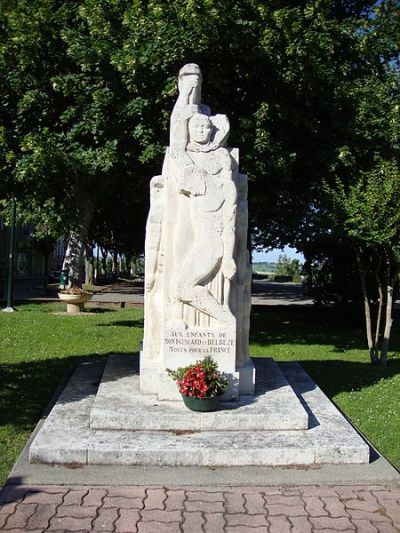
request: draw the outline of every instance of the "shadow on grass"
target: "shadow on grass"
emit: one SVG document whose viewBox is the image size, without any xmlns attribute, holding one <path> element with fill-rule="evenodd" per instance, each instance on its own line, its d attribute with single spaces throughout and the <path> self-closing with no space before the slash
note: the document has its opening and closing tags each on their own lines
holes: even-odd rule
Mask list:
<svg viewBox="0 0 400 533">
<path fill-rule="evenodd" d="M 126 320 L 114 321 L 111 323 L 97 324 L 97 326 L 102 327 L 106 327 L 121 326 L 125 327 L 142 328 L 144 327 L 144 320 L 142 319 L 140 320 Z"/>
<path fill-rule="evenodd" d="M 337 309 L 309 307 L 296 308 L 288 306 L 253 306 L 251 321 L 250 342 L 262 345 L 280 344 L 307 345 L 333 345 L 333 352 L 342 353 L 350 349 L 356 349 L 365 350 L 367 360 L 368 354 L 362 314 L 358 314 Z M 400 352 L 400 335 L 396 332 L 400 331 L 400 321 L 399 314 L 395 312 L 392 332 L 390 352 Z"/>
<path fill-rule="evenodd" d="M 338 313 L 336 309 L 320 309 L 277 307 L 259 306 L 253 309 L 251 324 L 250 342 L 261 345 L 282 345 L 293 346 L 293 351 L 300 353 L 297 357 L 294 353 L 291 359 L 297 359 L 303 368 L 324 392 L 331 398 L 342 392 L 350 392 L 374 385 L 381 380 L 389 379 L 400 374 L 400 360 L 399 356 L 390 358 L 387 367 L 375 366 L 370 363 L 362 322 L 356 317 Z M 312 345 L 331 346 L 332 359 L 307 356 L 307 347 Z M 394 316 L 393 333 L 391 341 L 391 353 L 400 351 L 399 322 L 399 317 L 397 312 Z M 366 358 L 362 361 L 351 359 L 351 353 L 346 352 L 353 349 L 363 350 Z"/>
<path fill-rule="evenodd" d="M 327 396 L 331 398 L 342 392 L 347 392 L 356 391 L 373 385 L 383 380 L 392 378 L 400 373 L 400 359 L 392 360 L 390 364 L 387 368 L 372 365 L 368 362 L 363 363 L 343 360 L 303 360 L 298 362 L 324 392 Z"/>
<path fill-rule="evenodd" d="M 95 314 L 102 314 L 106 313 L 115 312 L 115 309 L 98 307 L 86 307 L 85 310 L 86 313 Z"/>
<path fill-rule="evenodd" d="M 0 426 L 11 425 L 21 430 L 32 430 L 46 408 L 59 385 L 69 377 L 77 365 L 84 362 L 95 365 L 103 364 L 110 352 L 102 355 L 94 354 L 85 356 L 75 355 L 67 357 L 20 363 L 0 365 Z"/>
<path fill-rule="evenodd" d="M 315 359 L 305 356 L 299 361 L 304 369 L 330 398 L 341 392 L 348 392 L 373 385 L 382 380 L 389 379 L 400 373 L 400 358 L 391 359 L 387 368 L 372 366 L 369 362 L 362 329 L 354 329 L 344 320 L 340 327 L 332 320 L 332 315 L 313 310 L 264 307 L 255 309 L 252 316 L 251 342 L 266 345 L 283 343 L 300 345 L 327 344 L 332 345 L 337 353 L 333 359 Z M 63 378 L 75 368 L 80 362 L 103 363 L 109 353 L 103 355 L 95 354 L 84 356 L 78 354 L 67 357 L 0 365 L 0 425 L 10 425 L 22 430 L 31 430 L 37 422 Z M 99 326 L 121 326 L 139 328 L 143 326 L 143 320 L 120 320 Z M 350 354 L 342 353 L 349 347 L 365 350 L 365 362 L 351 360 Z M 392 341 L 392 351 L 399 348 L 399 336 L 395 334 Z M 399 331 L 398 317 L 395 317 L 394 332 Z"/>
</svg>

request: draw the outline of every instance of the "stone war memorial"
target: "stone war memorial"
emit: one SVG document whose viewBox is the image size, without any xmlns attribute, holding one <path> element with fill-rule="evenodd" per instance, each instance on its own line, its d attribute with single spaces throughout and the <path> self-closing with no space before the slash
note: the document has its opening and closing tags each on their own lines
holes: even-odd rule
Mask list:
<svg viewBox="0 0 400 533">
<path fill-rule="evenodd" d="M 30 445 L 29 458 L 32 463 L 180 466 L 295 466 L 333 464 L 361 464 L 369 462 L 369 446 L 296 362 L 276 363 L 272 358 L 250 358 L 249 341 L 251 299 L 251 269 L 247 244 L 248 227 L 247 176 L 239 172 L 239 150 L 228 146 L 230 125 L 227 115 L 217 114 L 201 101 L 202 75 L 198 65 L 188 64 L 182 67 L 178 76 L 178 97 L 171 113 L 169 141 L 161 173 L 150 180 L 150 206 L 146 230 L 145 253 L 145 314 L 143 347 L 139 357 L 131 355 L 111 355 L 105 364 L 97 362 L 82 364 L 77 368 Z M 216 411 L 199 413 L 188 410 L 183 403 L 176 384 L 167 371 L 192 364 L 210 355 L 227 378 L 228 384 Z"/>
<path fill-rule="evenodd" d="M 145 256 L 145 324 L 144 343 L 140 361 L 140 388 L 143 393 L 154 393 L 161 400 L 179 399 L 177 388 L 164 369 L 192 363 L 208 354 L 219 363 L 219 368 L 229 376 L 229 387 L 225 395 L 227 400 L 238 400 L 240 394 L 254 394 L 254 366 L 249 356 L 248 347 L 251 271 L 247 247 L 247 176 L 239 173 L 239 155 L 237 149 L 228 148 L 229 122 L 225 115 L 211 115 L 210 109 L 201 103 L 202 73 L 197 65 L 187 64 L 179 72 L 179 95 L 171 116 L 170 127 L 170 145 L 166 151 L 162 174 L 153 178 L 150 183 L 151 201 L 146 233 Z"/>
</svg>

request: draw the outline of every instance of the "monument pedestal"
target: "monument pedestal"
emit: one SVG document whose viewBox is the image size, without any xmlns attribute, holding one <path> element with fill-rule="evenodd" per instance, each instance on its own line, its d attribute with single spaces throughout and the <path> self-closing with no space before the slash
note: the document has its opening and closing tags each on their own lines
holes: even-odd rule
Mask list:
<svg viewBox="0 0 400 533">
<path fill-rule="evenodd" d="M 282 363 L 278 366 L 270 359 L 254 359 L 256 370 L 256 388 L 254 398 L 241 396 L 239 402 L 222 403 L 220 410 L 212 413 L 195 413 L 187 409 L 180 401 L 159 401 L 155 395 L 142 395 L 139 388 L 138 359 L 131 356 L 110 356 L 105 369 L 99 364 L 84 364 L 79 366 L 30 446 L 30 462 L 67 464 L 72 463 L 83 464 L 193 466 L 285 466 L 369 463 L 369 447 L 366 443 L 300 367 L 295 363 Z"/>
<path fill-rule="evenodd" d="M 179 367 L 190 365 L 209 354 L 218 364 L 219 370 L 225 374 L 228 379 L 228 387 L 222 397 L 223 401 L 239 401 L 239 395 L 253 396 L 254 392 L 255 380 L 255 368 L 251 359 L 247 359 L 245 364 L 241 366 L 236 365 L 237 356 L 236 351 L 236 328 L 215 328 L 211 330 L 203 328 L 174 329 L 166 327 L 163 338 L 163 349 L 161 353 L 161 363 L 158 364 L 148 359 L 143 351 L 140 354 L 140 389 L 143 394 L 156 394 L 159 400 L 176 400 L 180 402 L 181 398 L 176 384 L 166 372 L 168 368 L 174 370 Z"/>
<path fill-rule="evenodd" d="M 266 359 L 258 368 L 257 395 L 241 395 L 238 401 L 225 401 L 222 396 L 219 410 L 211 413 L 193 413 L 185 407 L 179 394 L 179 401 L 161 400 L 155 395 L 143 395 L 140 390 L 138 374 L 134 359 L 123 356 L 109 356 L 91 411 L 90 424 L 91 429 L 122 429 L 135 431 L 148 429 L 164 431 L 184 430 L 182 431 L 228 430 L 233 431 L 238 429 L 255 431 L 268 430 L 303 430 L 308 428 L 308 415 L 279 368 L 272 359 Z M 173 390 L 178 391 L 176 385 Z M 286 415 L 282 412 L 286 408 Z"/>
</svg>

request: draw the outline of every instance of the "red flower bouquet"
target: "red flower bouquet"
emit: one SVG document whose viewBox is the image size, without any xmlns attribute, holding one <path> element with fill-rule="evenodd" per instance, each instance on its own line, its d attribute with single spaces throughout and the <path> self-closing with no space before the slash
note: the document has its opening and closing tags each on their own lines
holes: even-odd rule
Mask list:
<svg viewBox="0 0 400 533">
<path fill-rule="evenodd" d="M 221 394 L 227 389 L 228 383 L 226 376 L 218 370 L 218 364 L 209 355 L 203 359 L 191 365 L 184 367 L 180 367 L 175 370 L 167 369 L 168 375 L 174 379 L 178 385 L 179 391 L 182 395 L 195 398 L 212 398 Z"/>
</svg>

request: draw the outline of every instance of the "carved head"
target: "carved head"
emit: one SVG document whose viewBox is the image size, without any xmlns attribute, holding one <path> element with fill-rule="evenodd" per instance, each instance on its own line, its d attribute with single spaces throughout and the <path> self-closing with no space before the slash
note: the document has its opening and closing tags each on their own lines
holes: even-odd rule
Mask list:
<svg viewBox="0 0 400 533">
<path fill-rule="evenodd" d="M 188 125 L 190 141 L 195 142 L 201 144 L 206 144 L 210 142 L 211 136 L 214 128 L 213 124 L 208 116 L 200 113 L 195 113 L 191 118 Z"/>
</svg>

